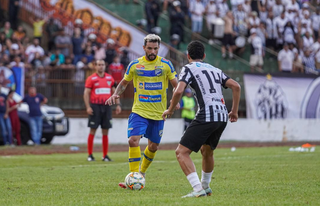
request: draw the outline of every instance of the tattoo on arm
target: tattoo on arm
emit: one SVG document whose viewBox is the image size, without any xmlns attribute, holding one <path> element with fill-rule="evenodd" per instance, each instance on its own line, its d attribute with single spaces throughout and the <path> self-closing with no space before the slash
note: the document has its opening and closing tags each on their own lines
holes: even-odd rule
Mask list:
<svg viewBox="0 0 320 206">
<path fill-rule="evenodd" d="M 115 94 L 120 96 L 125 90 L 127 86 L 128 85 L 120 84 L 119 84 L 116 89 L 115 92 Z"/>
</svg>

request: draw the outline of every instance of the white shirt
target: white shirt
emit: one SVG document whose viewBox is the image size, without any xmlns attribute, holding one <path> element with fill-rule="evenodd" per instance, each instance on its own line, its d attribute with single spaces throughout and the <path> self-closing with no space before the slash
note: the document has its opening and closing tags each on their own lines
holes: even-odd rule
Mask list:
<svg viewBox="0 0 320 206">
<path fill-rule="evenodd" d="M 311 18 L 312 20 L 312 27 L 315 31 L 319 31 L 320 27 L 320 15 L 317 15 L 316 13 L 314 14 L 313 14 Z"/>
<path fill-rule="evenodd" d="M 208 14 L 206 16 L 207 21 L 211 22 L 217 18 L 216 14 L 217 10 L 217 8 L 216 4 L 212 3 L 214 4 L 209 3 L 207 6 L 207 12 Z"/>
<path fill-rule="evenodd" d="M 283 19 L 279 16 L 274 19 L 277 27 L 278 27 L 280 33 L 282 33 L 285 25 L 286 25 L 286 24 L 288 20 L 286 17 Z"/>
<path fill-rule="evenodd" d="M 190 9 L 190 13 L 191 12 L 197 13 L 195 14 L 192 13 L 192 21 L 202 21 L 203 19 L 203 14 L 205 10 L 205 8 L 201 2 L 195 2 L 191 5 Z"/>
<path fill-rule="evenodd" d="M 274 19 L 272 19 L 268 18 L 266 21 L 266 30 L 268 35 L 268 39 L 274 39 L 278 37 L 277 29 L 276 27 L 276 23 Z"/>
<path fill-rule="evenodd" d="M 259 26 L 260 22 L 260 20 L 257 16 L 254 20 L 251 16 L 249 19 L 249 23 L 252 27 L 255 26 Z"/>
<path fill-rule="evenodd" d="M 262 52 L 263 46 L 262 41 L 260 37 L 256 35 L 256 36 L 252 38 L 252 37 L 251 35 L 248 39 L 248 42 L 251 43 L 254 50 L 253 53 L 256 55 L 262 56 Z"/>
<path fill-rule="evenodd" d="M 307 49 L 311 48 L 311 47 L 314 42 L 313 38 L 311 36 L 308 38 L 305 36 L 303 36 L 303 46 L 304 50 Z"/>
<path fill-rule="evenodd" d="M 19 64 L 18 64 L 14 61 L 10 63 L 10 67 L 17 66 L 17 67 L 24 68 L 24 63 L 23 62 L 19 62 Z"/>
<path fill-rule="evenodd" d="M 30 63 L 34 58 L 36 53 L 39 53 L 41 57 L 42 56 L 44 55 L 44 51 L 42 47 L 38 46 L 37 47 L 33 45 L 29 45 L 31 46 L 28 46 L 25 52 L 26 55 L 28 55 L 28 62 Z"/>
<path fill-rule="evenodd" d="M 217 6 L 217 8 L 219 12 L 219 17 L 221 18 L 225 17 L 226 13 L 230 10 L 228 4 L 226 3 L 218 3 Z"/>
<path fill-rule="evenodd" d="M 278 61 L 282 62 L 281 63 L 281 69 L 284 71 L 291 71 L 292 69 L 293 62 L 294 60 L 294 56 L 293 52 L 288 49 L 288 51 L 285 51 L 283 48 L 278 54 Z"/>
<path fill-rule="evenodd" d="M 272 9 L 274 16 L 275 17 L 281 16 L 280 15 L 284 9 L 283 5 L 279 5 L 275 4 L 272 8 Z"/>
</svg>

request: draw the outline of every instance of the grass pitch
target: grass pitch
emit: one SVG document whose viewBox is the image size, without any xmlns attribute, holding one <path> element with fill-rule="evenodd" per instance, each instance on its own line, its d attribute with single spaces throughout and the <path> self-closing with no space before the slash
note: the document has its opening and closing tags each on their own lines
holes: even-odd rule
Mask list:
<svg viewBox="0 0 320 206">
<path fill-rule="evenodd" d="M 215 169 L 211 184 L 214 195 L 210 197 L 181 199 L 181 196 L 186 194 L 192 190 L 175 157 L 174 151 L 159 151 L 146 176 L 146 188 L 141 191 L 129 191 L 118 187 L 118 182 L 123 181 L 128 172 L 127 152 L 117 152 L 108 154 L 115 162 L 101 162 L 99 153 L 94 154 L 96 158 L 96 162 L 86 162 L 87 154 L 24 155 L 20 156 L 0 156 L 0 205 L 88 205 L 146 205 L 150 206 L 175 205 L 313 205 L 320 205 L 320 151 L 318 147 L 315 152 L 289 152 L 289 147 L 265 147 L 263 148 L 240 148 L 233 152 L 228 149 L 217 149 L 215 153 Z M 201 154 L 192 154 L 199 176 L 201 173 Z"/>
</svg>

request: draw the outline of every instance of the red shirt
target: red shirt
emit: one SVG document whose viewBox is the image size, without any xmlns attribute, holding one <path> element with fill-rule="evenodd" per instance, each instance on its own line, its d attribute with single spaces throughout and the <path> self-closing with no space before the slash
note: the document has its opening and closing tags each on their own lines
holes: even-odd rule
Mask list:
<svg viewBox="0 0 320 206">
<path fill-rule="evenodd" d="M 114 78 L 115 82 L 119 83 L 122 80 L 124 72 L 124 66 L 120 63 L 114 63 L 110 64 L 109 68 L 109 72 L 112 76 Z"/>
<path fill-rule="evenodd" d="M 95 73 L 93 74 L 87 78 L 85 85 L 85 87 L 91 89 L 90 99 L 90 103 L 97 104 L 105 104 L 105 101 L 111 96 L 112 92 L 112 88 L 114 84 L 114 80 L 112 76 L 106 73 L 105 72 L 104 77 L 100 77 L 97 73 Z"/>
</svg>

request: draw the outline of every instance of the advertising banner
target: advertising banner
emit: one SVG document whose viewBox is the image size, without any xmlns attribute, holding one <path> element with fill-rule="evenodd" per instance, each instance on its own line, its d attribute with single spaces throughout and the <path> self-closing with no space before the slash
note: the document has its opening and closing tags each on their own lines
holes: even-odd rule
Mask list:
<svg viewBox="0 0 320 206">
<path fill-rule="evenodd" d="M 312 118 L 320 118 L 320 77 L 312 75 L 300 75 L 290 74 L 292 75 L 278 74 L 271 75 L 269 74 L 244 74 L 244 80 L 247 118 L 260 119 L 277 119 Z"/>
</svg>

